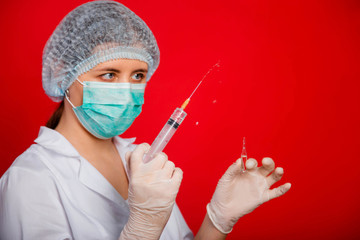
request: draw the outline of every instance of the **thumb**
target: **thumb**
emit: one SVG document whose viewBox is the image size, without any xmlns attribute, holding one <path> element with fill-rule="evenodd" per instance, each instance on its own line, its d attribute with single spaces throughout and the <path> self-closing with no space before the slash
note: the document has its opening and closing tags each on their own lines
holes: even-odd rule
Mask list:
<svg viewBox="0 0 360 240">
<path fill-rule="evenodd" d="M 230 166 L 229 167 L 225 173 L 224 176 L 226 179 L 231 180 L 236 176 L 242 172 L 243 168 L 243 164 L 241 158 L 240 158 Z"/>
<path fill-rule="evenodd" d="M 130 168 L 131 168 L 130 164 L 130 160 L 132 153 L 132 151 L 127 151 L 129 152 L 126 152 L 125 156 L 126 168 L 128 171 L 129 172 L 130 172 Z"/>
<path fill-rule="evenodd" d="M 145 153 L 149 150 L 150 146 L 150 145 L 146 143 L 142 143 L 136 147 L 134 151 L 129 154 L 129 152 L 127 153 L 125 158 L 126 158 L 129 167 L 130 173 L 131 173 L 137 170 L 143 163 L 143 157 Z"/>
</svg>

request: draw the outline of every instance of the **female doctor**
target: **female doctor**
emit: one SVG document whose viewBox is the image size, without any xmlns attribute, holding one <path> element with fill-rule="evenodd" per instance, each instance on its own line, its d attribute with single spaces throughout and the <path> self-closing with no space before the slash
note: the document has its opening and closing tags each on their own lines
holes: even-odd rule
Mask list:
<svg viewBox="0 0 360 240">
<path fill-rule="evenodd" d="M 135 146 L 132 139 L 123 139 L 117 136 L 126 131 L 141 111 L 146 83 L 152 76 L 159 64 L 159 50 L 153 34 L 142 20 L 122 4 L 112 1 L 94 1 L 82 5 L 70 12 L 57 27 L 44 48 L 42 78 L 44 91 L 53 101 L 62 102 L 45 127 L 41 127 L 38 137 L 33 145 L 17 158 L 0 180 L 0 239 L 119 239 L 123 240 L 138 239 L 193 239 L 193 235 L 182 216 L 175 201 L 182 178 L 182 171 L 162 153 L 155 156 L 151 162 L 144 164 L 142 158 L 150 146 L 145 143 Z M 264 158 L 259 168 L 255 159 L 248 159 L 245 171 L 240 160 L 231 165 L 220 180 L 211 200 L 207 206 L 207 213 L 195 239 L 225 239 L 238 219 L 266 201 L 280 196 L 290 189 L 289 183 L 274 189 L 268 189 L 283 176 L 283 168 L 275 168 L 272 158 Z"/>
</svg>

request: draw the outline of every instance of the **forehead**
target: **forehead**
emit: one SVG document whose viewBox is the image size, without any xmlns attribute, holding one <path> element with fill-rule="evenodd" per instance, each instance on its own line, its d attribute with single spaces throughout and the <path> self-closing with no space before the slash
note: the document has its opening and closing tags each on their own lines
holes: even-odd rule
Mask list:
<svg viewBox="0 0 360 240">
<path fill-rule="evenodd" d="M 148 70 L 148 66 L 146 62 L 134 59 L 115 59 L 117 60 L 112 60 L 104 62 L 99 64 L 91 70 L 99 71 L 98 70 L 109 68 L 116 69 L 120 70 L 125 71 L 127 70 L 132 71 L 140 69 L 144 70 Z"/>
</svg>

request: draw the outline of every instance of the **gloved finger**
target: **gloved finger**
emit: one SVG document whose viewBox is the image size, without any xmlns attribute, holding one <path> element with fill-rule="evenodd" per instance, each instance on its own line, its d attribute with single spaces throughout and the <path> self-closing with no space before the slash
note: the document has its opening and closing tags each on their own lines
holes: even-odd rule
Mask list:
<svg viewBox="0 0 360 240">
<path fill-rule="evenodd" d="M 171 179 L 171 181 L 172 183 L 178 185 L 176 186 L 180 186 L 181 182 L 183 178 L 183 172 L 180 168 L 176 167 L 174 171 L 174 173 Z"/>
<path fill-rule="evenodd" d="M 166 178 L 171 178 L 173 176 L 175 168 L 175 164 L 171 161 L 168 160 L 164 165 L 163 170 L 163 172 Z"/>
<path fill-rule="evenodd" d="M 150 169 L 155 170 L 162 169 L 167 161 L 168 161 L 168 156 L 163 152 L 159 152 L 161 153 L 157 153 L 150 162 L 146 163 L 149 167 Z"/>
<path fill-rule="evenodd" d="M 235 161 L 237 162 L 235 163 L 240 164 L 240 171 L 246 170 L 245 169 L 245 163 L 241 157 Z"/>
<path fill-rule="evenodd" d="M 270 187 L 275 183 L 281 179 L 284 173 L 284 172 L 283 168 L 279 167 L 277 167 L 273 173 L 267 177 L 266 176 L 266 180 L 267 182 L 269 187 Z"/>
<path fill-rule="evenodd" d="M 243 169 L 242 166 L 241 159 L 239 158 L 238 160 L 228 167 L 228 168 L 224 174 L 222 178 L 224 180 L 231 180 L 236 176 L 241 173 Z"/>
<path fill-rule="evenodd" d="M 274 169 L 275 168 L 275 164 L 273 160 L 271 159 L 272 158 L 266 157 L 262 159 L 262 165 L 258 170 L 260 174 L 264 176 L 268 176 Z"/>
<path fill-rule="evenodd" d="M 291 184 L 290 183 L 286 183 L 276 188 L 269 190 L 269 200 L 279 197 L 283 195 L 291 188 Z"/>
<path fill-rule="evenodd" d="M 127 165 L 126 169 L 130 172 L 130 160 L 132 153 L 132 151 L 127 151 L 129 152 L 126 152 L 125 157 L 126 167 Z"/>
<path fill-rule="evenodd" d="M 258 163 L 255 159 L 251 158 L 249 158 L 246 162 L 246 171 L 253 171 L 257 169 Z"/>
<path fill-rule="evenodd" d="M 129 168 L 130 172 L 132 172 L 136 171 L 141 164 L 143 164 L 143 157 L 146 152 L 150 149 L 150 145 L 146 143 L 141 143 L 143 144 L 139 144 L 132 153 L 129 159 Z"/>
</svg>

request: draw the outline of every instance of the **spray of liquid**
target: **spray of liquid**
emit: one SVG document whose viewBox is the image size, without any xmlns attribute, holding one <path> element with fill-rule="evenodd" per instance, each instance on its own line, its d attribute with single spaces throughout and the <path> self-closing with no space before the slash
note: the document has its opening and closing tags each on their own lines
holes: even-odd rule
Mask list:
<svg viewBox="0 0 360 240">
<path fill-rule="evenodd" d="M 176 108 L 174 112 L 169 119 L 158 135 L 155 139 L 150 148 L 144 157 L 143 161 L 146 163 L 152 160 L 155 155 L 163 150 L 179 127 L 187 115 L 187 114 L 184 110 L 188 103 L 189 103 L 190 99 L 194 93 L 201 83 L 205 78 L 215 67 L 219 67 L 219 62 L 218 62 L 207 72 L 196 88 L 187 100 L 182 104 L 181 108 Z M 196 122 L 196 126 L 200 123 Z"/>
<path fill-rule="evenodd" d="M 209 73 L 213 71 L 213 69 L 220 67 L 220 60 L 218 60 L 218 62 L 211 67 L 208 71 L 203 77 L 200 82 L 199 82 L 197 86 L 191 94 L 189 98 L 188 97 L 182 105 L 181 108 L 184 110 L 190 101 L 191 98 L 201 84 L 204 80 L 209 74 Z"/>
</svg>

